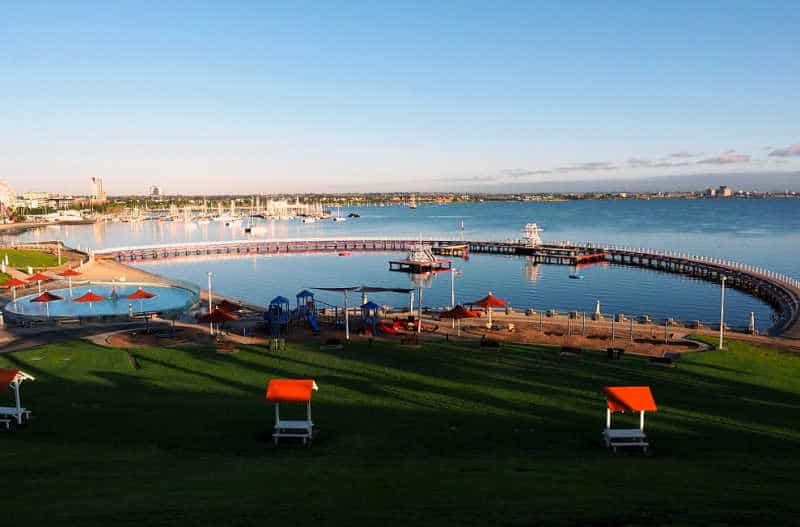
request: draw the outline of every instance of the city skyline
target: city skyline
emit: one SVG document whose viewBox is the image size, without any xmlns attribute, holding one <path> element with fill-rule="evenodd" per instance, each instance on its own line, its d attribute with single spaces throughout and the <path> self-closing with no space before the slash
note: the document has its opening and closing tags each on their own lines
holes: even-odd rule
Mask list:
<svg viewBox="0 0 800 527">
<path fill-rule="evenodd" d="M 142 194 L 155 184 L 172 193 L 354 192 L 531 189 L 587 182 L 588 190 L 611 181 L 626 189 L 633 181 L 701 174 L 710 176 L 743 175 L 767 186 L 797 176 L 800 166 L 799 106 L 794 95 L 800 76 L 796 54 L 798 13 L 791 2 L 756 6 L 717 3 L 629 6 L 624 13 L 596 4 L 506 4 L 491 9 L 482 4 L 378 6 L 360 3 L 269 5 L 241 2 L 224 9 L 200 2 L 190 9 L 173 6 L 151 12 L 136 5 L 83 2 L 67 5 L 21 4 L 8 8 L 0 27 L 8 52 L 0 56 L 0 109 L 6 118 L 0 121 L 0 176 L 20 192 L 39 190 L 84 194 L 90 177 L 102 177 L 110 194 Z"/>
</svg>

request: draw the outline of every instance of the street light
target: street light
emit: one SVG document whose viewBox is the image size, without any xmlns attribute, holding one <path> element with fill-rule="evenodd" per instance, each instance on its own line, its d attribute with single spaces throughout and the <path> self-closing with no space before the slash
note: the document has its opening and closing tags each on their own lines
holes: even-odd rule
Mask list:
<svg viewBox="0 0 800 527">
<path fill-rule="evenodd" d="M 721 278 L 721 292 L 720 315 L 719 342 L 718 349 L 723 349 L 724 327 L 724 313 L 725 291 L 725 285 L 727 278 L 724 274 Z"/>
<path fill-rule="evenodd" d="M 209 316 L 212 312 L 212 272 L 207 272 L 208 280 L 208 286 L 207 290 L 208 294 L 208 308 Z M 213 335 L 213 321 L 209 320 L 209 327 L 210 335 L 214 336 Z"/>
</svg>

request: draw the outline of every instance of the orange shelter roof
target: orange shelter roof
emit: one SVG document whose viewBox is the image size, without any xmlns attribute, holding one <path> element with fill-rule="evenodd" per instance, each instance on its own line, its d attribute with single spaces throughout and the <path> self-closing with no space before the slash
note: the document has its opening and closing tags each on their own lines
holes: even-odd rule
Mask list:
<svg viewBox="0 0 800 527">
<path fill-rule="evenodd" d="M 305 402 L 310 401 L 313 390 L 319 390 L 314 380 L 308 379 L 297 380 L 281 379 L 271 379 L 268 385 L 266 395 L 266 400 L 277 402 Z"/>
<path fill-rule="evenodd" d="M 606 394 L 608 409 L 613 412 L 636 411 L 656 411 L 657 407 L 649 386 L 616 386 L 614 387 L 605 387 L 602 391 Z"/>
</svg>

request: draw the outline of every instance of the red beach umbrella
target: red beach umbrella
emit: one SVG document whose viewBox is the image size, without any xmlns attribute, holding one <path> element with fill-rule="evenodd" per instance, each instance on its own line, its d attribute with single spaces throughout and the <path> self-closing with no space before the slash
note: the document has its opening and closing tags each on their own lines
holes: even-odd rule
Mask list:
<svg viewBox="0 0 800 527">
<path fill-rule="evenodd" d="M 12 290 L 13 300 L 16 301 L 16 287 L 28 285 L 24 281 L 14 278 L 12 278 L 1 284 L 0 283 L 0 287 L 9 288 L 9 286 Z"/>
<path fill-rule="evenodd" d="M 57 274 L 63 277 L 68 277 L 68 285 L 70 292 L 70 297 L 72 294 L 72 277 L 76 276 L 80 276 L 82 273 L 76 271 L 68 267 L 67 269 Z"/>
<path fill-rule="evenodd" d="M 456 305 L 453 309 L 444 312 L 440 315 L 443 318 L 462 319 L 467 318 L 475 318 L 477 315 L 472 311 L 466 309 L 460 305 Z"/>
<path fill-rule="evenodd" d="M 38 292 L 41 293 L 41 281 L 48 281 L 53 278 L 40 272 L 38 272 L 25 279 L 29 282 L 36 281 L 38 286 Z"/>
<path fill-rule="evenodd" d="M 139 287 L 137 291 L 127 296 L 127 299 L 132 300 L 141 300 L 148 299 L 152 298 L 156 296 L 156 294 L 146 291 Z"/>
<path fill-rule="evenodd" d="M 239 319 L 236 316 L 221 309 L 216 307 L 209 313 L 203 315 L 198 318 L 198 321 L 202 323 L 210 323 L 212 327 L 211 329 L 213 334 L 213 324 L 219 324 L 221 325 L 227 322 Z"/>
<path fill-rule="evenodd" d="M 63 298 L 59 296 L 46 291 L 38 296 L 30 300 L 30 302 L 35 303 L 47 303 L 59 300 L 63 300 Z"/>
<path fill-rule="evenodd" d="M 86 303 L 99 302 L 107 299 L 103 296 L 95 294 L 90 290 L 80 297 L 74 299 L 74 302 L 82 303 Z"/>
<path fill-rule="evenodd" d="M 240 310 L 242 306 L 234 302 L 225 299 L 217 305 L 217 309 L 224 311 L 228 313 L 233 313 Z"/>
<path fill-rule="evenodd" d="M 46 315 L 49 319 L 49 303 L 53 301 L 62 300 L 64 299 L 59 296 L 46 291 L 38 296 L 30 300 L 30 302 L 35 303 L 45 303 L 46 309 Z"/>
<path fill-rule="evenodd" d="M 487 296 L 471 304 L 487 309 L 489 316 L 489 322 L 491 325 L 492 312 L 492 308 L 499 307 L 507 307 L 508 302 L 499 298 L 495 296 L 490 292 Z"/>
<path fill-rule="evenodd" d="M 238 317 L 230 313 L 229 313 L 218 307 L 215 307 L 211 313 L 204 314 L 198 318 L 198 321 L 204 323 L 222 323 L 237 320 Z"/>
<path fill-rule="evenodd" d="M 460 305 L 456 305 L 455 307 L 441 314 L 441 318 L 450 318 L 458 321 L 457 331 L 457 335 L 460 335 L 460 320 L 466 318 L 474 318 L 478 315 L 474 312 L 466 309 Z"/>
</svg>

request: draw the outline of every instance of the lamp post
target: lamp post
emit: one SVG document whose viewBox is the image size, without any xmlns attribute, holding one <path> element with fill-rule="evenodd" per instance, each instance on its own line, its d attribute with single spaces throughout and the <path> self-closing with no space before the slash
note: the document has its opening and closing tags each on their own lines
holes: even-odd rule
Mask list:
<svg viewBox="0 0 800 527">
<path fill-rule="evenodd" d="M 725 291 L 725 285 L 727 277 L 723 275 L 721 278 L 721 291 L 720 314 L 719 342 L 718 349 L 723 349 L 724 327 L 724 313 Z"/>
<path fill-rule="evenodd" d="M 208 294 L 208 308 L 209 316 L 212 312 L 212 272 L 207 272 L 208 282 L 208 286 L 207 290 Z M 213 335 L 213 321 L 209 320 L 209 327 L 210 335 Z"/>
</svg>

